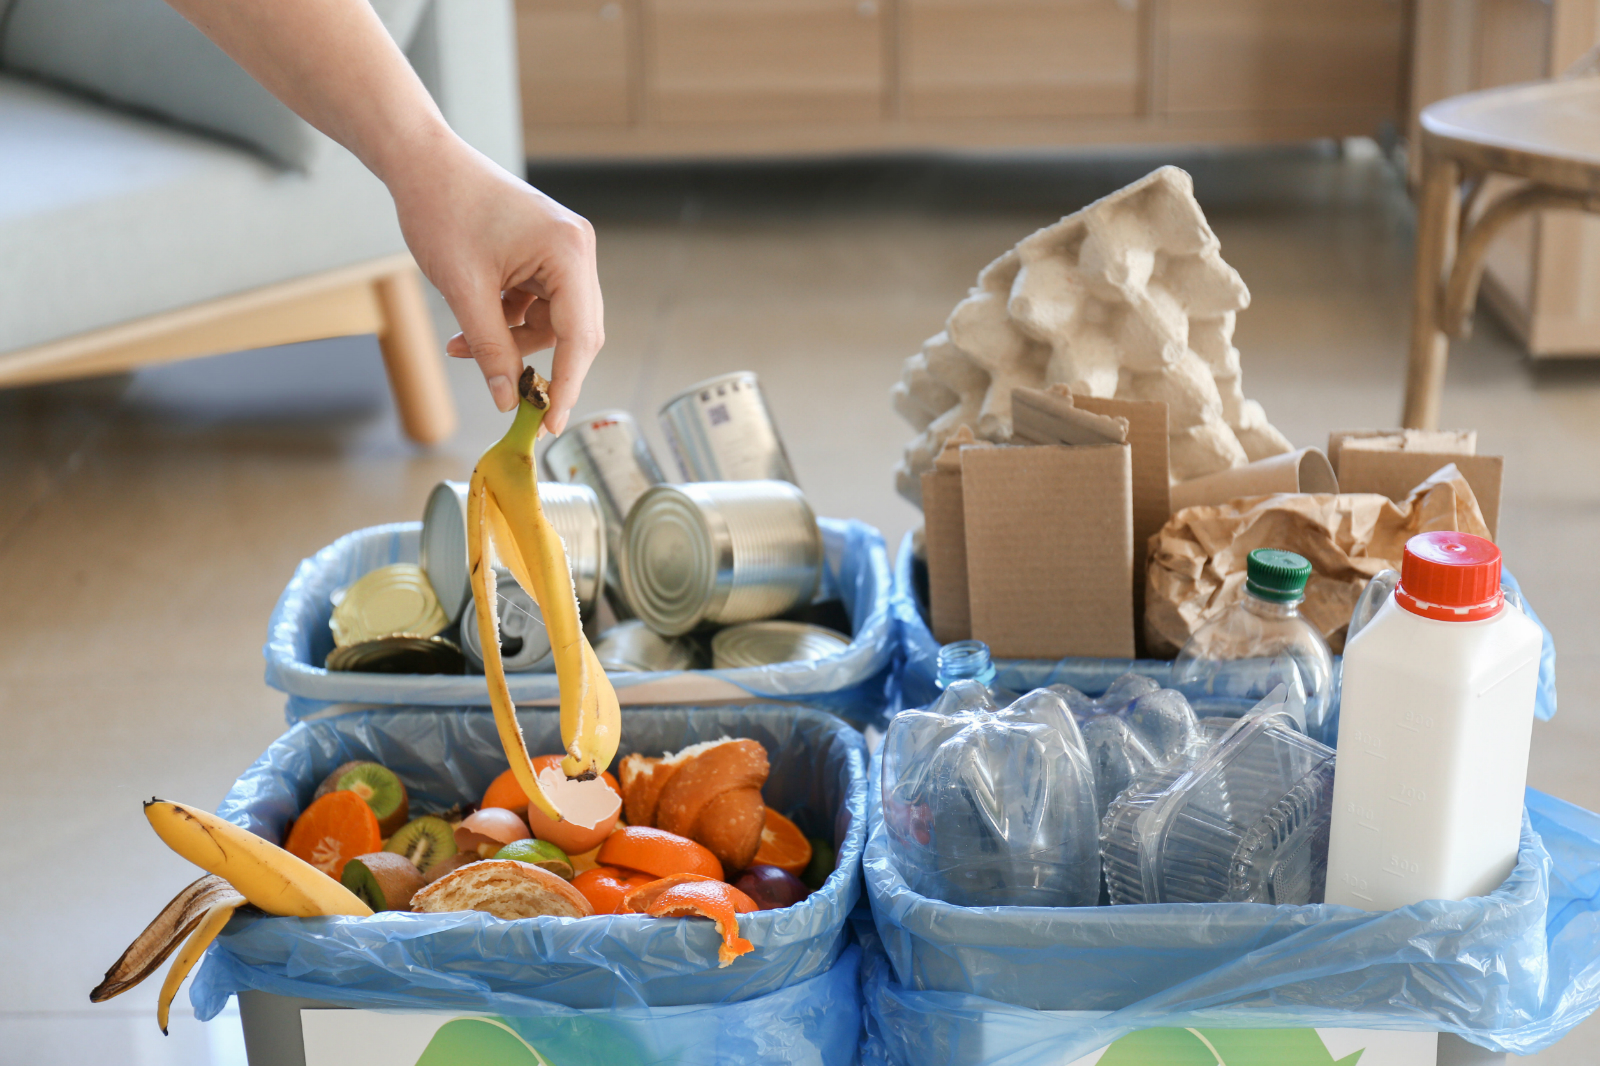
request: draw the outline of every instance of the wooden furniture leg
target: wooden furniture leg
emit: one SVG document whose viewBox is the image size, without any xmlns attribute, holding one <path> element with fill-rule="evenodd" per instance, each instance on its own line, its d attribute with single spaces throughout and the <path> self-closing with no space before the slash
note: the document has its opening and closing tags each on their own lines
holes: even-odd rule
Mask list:
<svg viewBox="0 0 1600 1066">
<path fill-rule="evenodd" d="M 424 445 L 439 443 L 453 433 L 457 424 L 456 410 L 443 363 L 444 355 L 434 330 L 417 270 L 410 265 L 375 280 L 374 285 L 383 318 L 378 340 L 402 426 L 409 438 Z"/>
<path fill-rule="evenodd" d="M 1452 260 L 1458 225 L 1460 168 L 1455 162 L 1425 153 L 1421 203 L 1419 208 L 1414 268 L 1413 305 L 1409 361 L 1402 425 L 1407 428 L 1437 428 L 1448 350 L 1448 337 L 1440 328 L 1440 305 L 1443 297 L 1442 286 Z"/>
</svg>

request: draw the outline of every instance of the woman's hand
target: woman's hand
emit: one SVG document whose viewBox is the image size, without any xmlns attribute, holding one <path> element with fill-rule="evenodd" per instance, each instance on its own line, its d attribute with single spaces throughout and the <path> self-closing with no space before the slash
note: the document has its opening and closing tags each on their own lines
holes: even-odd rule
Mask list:
<svg viewBox="0 0 1600 1066">
<path fill-rule="evenodd" d="M 433 100 L 366 0 L 168 0 L 290 108 L 356 154 L 387 185 L 395 201 L 404 237 L 423 272 L 442 292 L 464 330 L 447 345 L 448 354 L 476 359 L 502 412 L 514 408 L 522 356 L 553 345 L 552 408 L 542 423 L 554 433 L 565 427 L 585 374 L 604 341 L 602 301 L 596 271 L 594 236 L 589 223 L 488 160 L 450 131 Z"/>
<path fill-rule="evenodd" d="M 444 295 L 463 330 L 446 345 L 448 355 L 476 360 L 501 411 L 510 411 L 517 402 L 516 384 L 524 356 L 554 346 L 550 410 L 543 423 L 556 434 L 565 427 L 585 375 L 604 342 L 603 303 L 596 270 L 595 238 L 589 222 L 508 173 L 452 136 L 424 164 L 391 169 L 391 185 L 404 235 L 421 269 Z"/>
</svg>

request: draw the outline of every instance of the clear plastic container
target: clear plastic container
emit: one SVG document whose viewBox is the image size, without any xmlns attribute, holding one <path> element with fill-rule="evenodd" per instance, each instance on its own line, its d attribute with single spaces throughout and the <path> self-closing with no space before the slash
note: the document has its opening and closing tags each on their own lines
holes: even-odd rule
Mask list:
<svg viewBox="0 0 1600 1066">
<path fill-rule="evenodd" d="M 1001 708 L 980 680 L 954 680 L 929 709 L 904 711 L 891 721 L 883 746 L 882 797 L 891 858 L 911 888 L 922 895 L 963 906 L 1092 906 L 1098 901 L 1100 882 L 1094 776 L 1084 742 L 1069 706 L 1060 695 L 1040 688 Z"/>
<path fill-rule="evenodd" d="M 1273 549 L 1254 549 L 1248 556 L 1245 597 L 1197 630 L 1180 651 L 1173 667 L 1173 683 L 1203 711 L 1236 715 L 1227 704 L 1242 697 L 1260 700 L 1281 684 L 1304 697 L 1304 731 L 1321 742 L 1331 743 L 1335 724 L 1332 720 L 1336 680 L 1331 651 L 1319 631 L 1298 613 L 1312 569 L 1309 562 L 1295 553 Z M 1241 670 L 1240 660 L 1254 661 Z"/>
<path fill-rule="evenodd" d="M 1101 825 L 1101 856 L 1112 903 L 1247 902 L 1294 905 L 1320 902 L 1324 894 L 1334 769 L 1334 751 L 1297 730 L 1293 706 L 1299 696 L 1281 688 L 1197 756 L 1186 756 L 1137 778 L 1111 805 Z M 1217 720 L 1206 719 L 1203 731 L 1214 731 Z"/>
</svg>

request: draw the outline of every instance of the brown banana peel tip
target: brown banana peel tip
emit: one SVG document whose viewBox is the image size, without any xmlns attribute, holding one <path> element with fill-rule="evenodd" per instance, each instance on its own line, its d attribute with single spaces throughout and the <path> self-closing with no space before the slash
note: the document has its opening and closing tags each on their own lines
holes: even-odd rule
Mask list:
<svg viewBox="0 0 1600 1066">
<path fill-rule="evenodd" d="M 540 410 L 549 408 L 549 392 L 550 382 L 544 378 L 531 366 L 526 366 L 519 378 L 519 396 Z"/>
</svg>

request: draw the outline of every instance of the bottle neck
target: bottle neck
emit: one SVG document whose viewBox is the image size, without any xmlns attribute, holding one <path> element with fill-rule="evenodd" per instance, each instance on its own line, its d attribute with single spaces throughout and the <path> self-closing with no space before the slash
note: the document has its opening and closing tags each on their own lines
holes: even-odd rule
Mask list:
<svg viewBox="0 0 1600 1066">
<path fill-rule="evenodd" d="M 994 684 L 996 673 L 988 646 L 980 641 L 960 641 L 943 646 L 939 651 L 937 686 L 942 690 L 958 680 L 975 680 L 987 686 Z"/>
<path fill-rule="evenodd" d="M 1246 610 L 1260 617 L 1274 619 L 1298 617 L 1298 608 L 1303 602 L 1303 596 L 1289 601 L 1277 601 L 1269 600 L 1248 591 L 1242 603 Z"/>
</svg>

